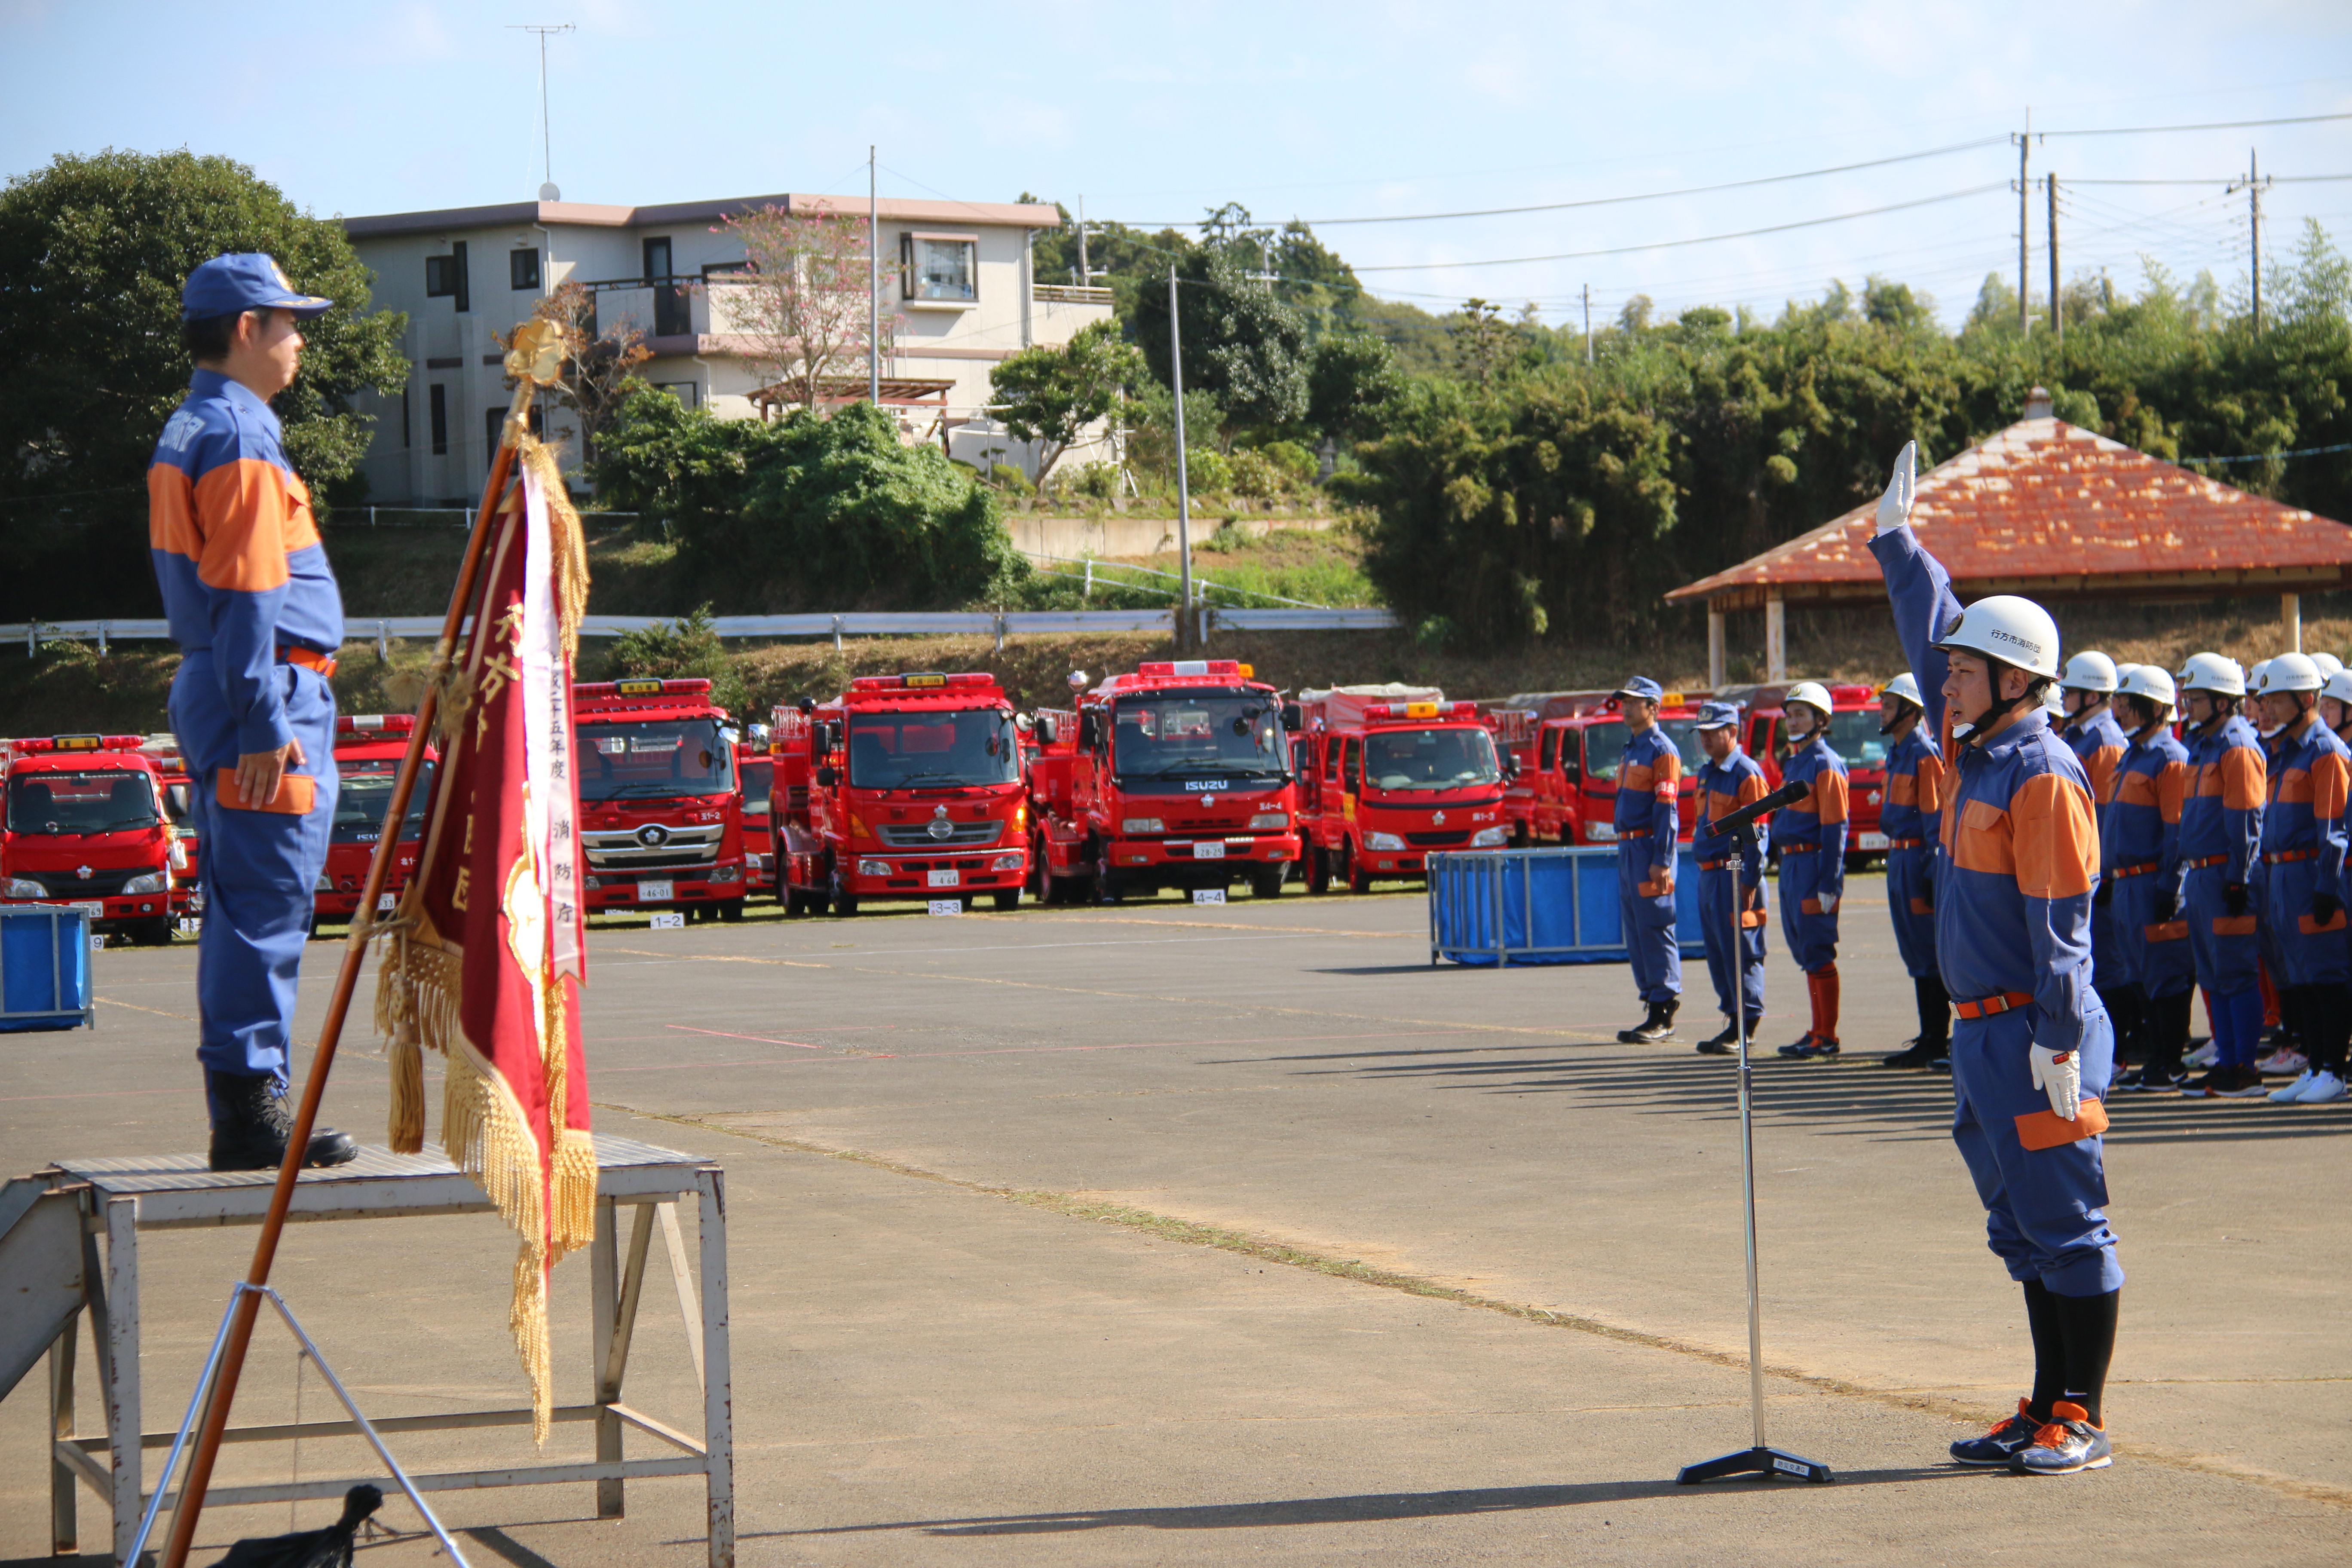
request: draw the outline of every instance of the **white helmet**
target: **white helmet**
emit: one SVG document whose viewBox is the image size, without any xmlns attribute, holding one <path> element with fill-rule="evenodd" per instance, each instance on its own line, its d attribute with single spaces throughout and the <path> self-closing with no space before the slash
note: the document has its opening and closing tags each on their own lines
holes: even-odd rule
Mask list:
<svg viewBox="0 0 2352 1568">
<path fill-rule="evenodd" d="M 2053 685 L 2043 689 L 2040 706 L 2054 718 L 2063 717 L 2065 713 L 2061 689 Z"/>
<path fill-rule="evenodd" d="M 1883 687 L 1881 696 L 1893 695 L 1925 711 L 1925 704 L 1916 679 L 1912 674 L 1906 671 L 1895 677 Z"/>
<path fill-rule="evenodd" d="M 2202 652 L 2189 656 L 2175 678 L 2182 692 L 2202 691 L 2228 697 L 2243 697 L 2247 689 L 2244 672 L 2235 661 L 2215 653 Z"/>
<path fill-rule="evenodd" d="M 2159 667 L 2151 665 L 2123 666 L 2117 688 L 2117 694 L 2137 697 L 2164 709 L 2176 707 L 2176 691 L 2172 678 Z"/>
<path fill-rule="evenodd" d="M 2310 656 L 2313 662 L 2319 669 L 2324 679 L 2331 678 L 2344 669 L 2341 659 L 2329 653 L 2318 652 Z"/>
<path fill-rule="evenodd" d="M 2095 651 L 2087 651 L 2077 654 L 2068 660 L 2059 683 L 2062 689 L 2108 694 L 2117 689 L 2118 667 L 2107 655 Z"/>
<path fill-rule="evenodd" d="M 2257 679 L 2256 691 L 2263 696 L 2277 692 L 2316 692 L 2322 689 L 2326 678 L 2312 658 L 2297 653 L 2288 653 L 2265 661 Z"/>
<path fill-rule="evenodd" d="M 1825 688 L 1818 682 L 1801 681 L 1789 689 L 1783 699 L 1783 706 L 1792 702 L 1803 702 L 1814 708 L 1825 717 L 1832 712 L 1832 704 L 1831 696 Z"/>
<path fill-rule="evenodd" d="M 1997 660 L 2040 677 L 2057 678 L 2058 632 L 2053 618 L 2042 607 L 2023 597 L 2003 595 L 1988 596 L 1968 606 L 1935 646 L 1940 649 L 1963 651 Z"/>
<path fill-rule="evenodd" d="M 2333 698 L 2352 707 L 2352 669 L 2340 668 L 2329 675 L 2320 693 L 2324 696 Z"/>
</svg>

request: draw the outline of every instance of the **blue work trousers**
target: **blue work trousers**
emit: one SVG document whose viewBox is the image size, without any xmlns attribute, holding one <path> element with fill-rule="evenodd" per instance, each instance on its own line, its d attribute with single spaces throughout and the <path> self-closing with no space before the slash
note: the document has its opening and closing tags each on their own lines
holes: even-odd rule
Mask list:
<svg viewBox="0 0 2352 1568">
<path fill-rule="evenodd" d="M 2081 1297 L 2114 1291 L 2125 1281 L 2112 1230 L 2102 1210 L 2107 1197 L 2103 1162 L 2103 1139 L 2095 1136 L 2036 1151 L 2023 1146 L 2017 1122 L 2044 1116 L 2051 1109 L 2046 1092 L 2032 1084 L 2029 1053 L 2037 1008 L 2030 1005 L 1991 1016 L 1957 1019 L 1951 1048 L 1956 1104 L 1953 1135 L 1988 1214 L 1988 1244 L 2018 1282 L 2038 1279 L 2055 1294 Z M 2103 1008 L 2087 1017 L 2079 1052 L 2084 1100 L 2105 1100 L 2113 1069 L 2113 1030 Z"/>
<path fill-rule="evenodd" d="M 2094 902 L 2091 910 L 2091 930 L 2093 958 L 2093 984 L 2095 988 L 2104 991 L 2132 984 L 2128 963 L 2122 950 L 2120 934 L 2110 900 L 2106 903 Z"/>
<path fill-rule="evenodd" d="M 2280 863 L 2266 868 L 2263 920 L 2273 935 L 2283 963 L 2273 977 L 2281 986 L 2344 985 L 2352 979 L 2352 953 L 2347 948 L 2347 917 L 2340 908 L 2323 930 L 2310 914 L 2312 902 L 2322 883 L 2316 858 Z"/>
<path fill-rule="evenodd" d="M 1742 899 L 1736 859 L 1731 865 L 1698 871 L 1697 901 L 1708 971 L 1722 1015 L 1727 1020 L 1738 1020 L 1732 996 L 1738 991 L 1750 1034 L 1762 1019 L 1765 1003 L 1765 901 L 1760 886 Z"/>
<path fill-rule="evenodd" d="M 1915 980 L 1938 974 L 1935 931 L 1935 847 L 1924 847 L 1889 849 L 1886 858 L 1886 893 L 1896 945 L 1907 973 Z"/>
<path fill-rule="evenodd" d="M 1838 934 L 1836 911 L 1820 912 L 1817 899 L 1832 869 L 1827 853 L 1820 849 L 1783 850 L 1779 871 L 1779 890 L 1783 934 L 1792 958 L 1809 974 L 1835 963 Z M 1806 909 L 1808 902 L 1816 905 L 1812 911 Z"/>
<path fill-rule="evenodd" d="M 2157 900 L 2163 879 L 2158 872 L 2113 879 L 2109 907 L 2127 978 L 2151 999 L 2178 994 L 2194 984 L 2194 964 L 2187 920 L 2177 910 L 2170 921 L 2158 921 Z"/>
<path fill-rule="evenodd" d="M 1658 847 L 1647 837 L 1620 842 L 1618 848 L 1618 877 L 1622 921 L 1632 969 L 1644 1005 L 1677 1001 L 1682 992 L 1676 900 L 1672 886 L 1678 849 L 1673 841 Z M 1653 854 L 1660 856 L 1666 882 L 1654 881 Z"/>
<path fill-rule="evenodd" d="M 200 881 L 205 903 L 198 949 L 199 1061 L 208 1069 L 286 1079 L 301 956 L 310 930 L 316 880 L 324 868 L 339 784 L 333 758 L 334 696 L 325 677 L 303 666 L 279 665 L 288 722 L 307 760 L 290 770 L 315 779 L 312 809 L 303 815 L 223 806 L 215 795 L 218 772 L 237 766 L 236 725 L 221 700 L 208 649 L 186 655 L 173 686 L 169 712 L 190 767 L 192 813 L 199 834 Z"/>
<path fill-rule="evenodd" d="M 2216 996 L 2229 996 L 2256 985 L 2260 954 L 2256 911 L 2261 907 L 2250 887 L 2244 914 L 2230 916 L 2224 901 L 2227 868 L 2226 865 L 2192 868 L 2185 876 L 2180 903 L 2187 923 L 2197 984 Z"/>
</svg>

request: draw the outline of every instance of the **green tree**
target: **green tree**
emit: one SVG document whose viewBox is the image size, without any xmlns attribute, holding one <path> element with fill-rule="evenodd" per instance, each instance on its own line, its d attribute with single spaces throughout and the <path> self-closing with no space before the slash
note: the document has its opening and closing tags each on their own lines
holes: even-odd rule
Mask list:
<svg viewBox="0 0 2352 1568">
<path fill-rule="evenodd" d="M 1303 314 L 1250 275 L 1256 260 L 1254 245 L 1244 242 L 1200 247 L 1178 263 L 1185 387 L 1214 393 L 1234 424 L 1244 426 L 1284 426 L 1304 415 L 1307 399 L 1306 367 L 1307 329 Z M 1172 375 L 1168 296 L 1165 288 L 1140 291 L 1131 327 L 1156 378 L 1167 385 Z"/>
<path fill-rule="evenodd" d="M 1309 361 L 1307 423 L 1337 440 L 1352 442 L 1371 434 L 1403 395 L 1406 383 L 1394 348 L 1384 339 L 1364 331 L 1343 331 L 1325 337 L 1316 343 Z"/>
<path fill-rule="evenodd" d="M 1034 482 L 1041 490 L 1066 451 L 1119 405 L 1126 388 L 1141 384 L 1148 371 L 1141 352 L 1121 341 L 1116 321 L 1089 323 L 1063 346 L 1033 346 L 1000 363 L 991 373 L 992 399 L 1008 431 L 1022 441 L 1042 443 L 1044 450 Z"/>
<path fill-rule="evenodd" d="M 152 155 L 110 150 L 93 155 L 61 154 L 38 173 L 12 177 L 0 195 L 0 361 L 10 367 L 0 386 L 0 469 L 12 494 L 39 496 L 142 486 L 157 432 L 186 389 L 190 364 L 179 343 L 180 288 L 196 265 L 224 252 L 268 251 L 301 290 L 334 299 L 334 308 L 305 324 L 301 375 L 276 399 L 289 458 L 313 489 L 330 498 L 355 472 L 373 421 L 352 405 L 359 392 L 399 393 L 408 374 L 400 345 L 406 320 L 395 311 L 370 311 L 369 276 L 335 220 L 311 217 L 239 163 L 181 151 Z"/>
</svg>

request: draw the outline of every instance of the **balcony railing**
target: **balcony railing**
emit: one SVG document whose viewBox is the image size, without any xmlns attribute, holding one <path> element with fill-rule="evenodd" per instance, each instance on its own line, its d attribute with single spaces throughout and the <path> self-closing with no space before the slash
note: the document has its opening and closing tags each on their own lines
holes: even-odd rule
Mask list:
<svg viewBox="0 0 2352 1568">
<path fill-rule="evenodd" d="M 1113 289 L 1104 288 L 1039 284 L 1033 286 L 1033 300 L 1041 303 L 1048 302 L 1111 307 L 1116 303 Z"/>
</svg>

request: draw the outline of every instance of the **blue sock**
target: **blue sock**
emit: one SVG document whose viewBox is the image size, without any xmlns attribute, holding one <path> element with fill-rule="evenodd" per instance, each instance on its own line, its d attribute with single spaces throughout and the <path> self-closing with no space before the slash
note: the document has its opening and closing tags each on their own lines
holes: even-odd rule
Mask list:
<svg viewBox="0 0 2352 1568">
<path fill-rule="evenodd" d="M 2221 1043 L 2220 1063 L 2226 1066 L 2251 1067 L 2255 1060 L 2262 1032 L 2263 1013 L 2259 986 L 2250 986 L 2217 999 L 2228 1019 L 2226 1034 L 2221 1022 L 2216 1019 L 2216 1035 Z"/>
</svg>

